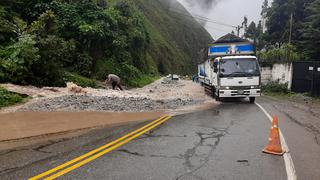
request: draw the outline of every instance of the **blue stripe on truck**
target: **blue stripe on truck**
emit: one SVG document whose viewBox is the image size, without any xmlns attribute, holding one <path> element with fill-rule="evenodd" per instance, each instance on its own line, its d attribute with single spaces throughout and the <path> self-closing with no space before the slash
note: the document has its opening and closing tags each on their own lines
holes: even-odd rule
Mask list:
<svg viewBox="0 0 320 180">
<path fill-rule="evenodd" d="M 242 51 L 246 51 L 246 52 L 250 51 L 254 51 L 254 49 L 253 45 L 240 45 L 236 46 L 239 52 L 240 51 L 241 52 Z"/>
<path fill-rule="evenodd" d="M 211 54 L 218 53 L 223 53 L 228 51 L 230 47 L 231 46 L 223 46 L 221 47 L 210 47 L 210 52 Z"/>
<path fill-rule="evenodd" d="M 230 48 L 231 50 L 231 45 L 227 45 L 225 46 L 213 46 L 209 48 L 209 55 L 214 55 L 229 54 Z M 241 45 L 236 45 L 236 49 L 238 53 L 236 54 L 243 54 L 241 53 L 249 54 L 254 53 L 254 46 L 250 44 L 243 44 Z"/>
</svg>

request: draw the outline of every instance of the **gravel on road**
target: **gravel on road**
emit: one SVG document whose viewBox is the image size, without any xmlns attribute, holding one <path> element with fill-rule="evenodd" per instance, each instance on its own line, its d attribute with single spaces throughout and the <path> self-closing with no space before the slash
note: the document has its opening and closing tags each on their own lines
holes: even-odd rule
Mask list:
<svg viewBox="0 0 320 180">
<path fill-rule="evenodd" d="M 154 100 L 149 98 L 143 97 L 119 97 L 97 96 L 73 95 L 66 95 L 68 96 L 54 97 L 56 98 L 45 99 L 36 103 L 30 104 L 29 106 L 23 107 L 16 111 L 73 111 L 113 111 L 117 112 L 121 111 L 132 112 L 151 111 L 158 110 L 171 109 L 175 109 L 181 106 L 188 105 L 192 105 L 197 104 L 203 102 L 199 100 L 185 99 L 177 98 L 161 100 Z"/>
<path fill-rule="evenodd" d="M 48 87 L 42 88 L 38 88 L 30 86 L 20 86 L 9 84 L 2 85 L 8 89 L 8 90 L 29 95 L 34 99 L 23 105 L 2 110 L 4 112 L 24 111 L 40 112 L 63 111 L 68 111 L 72 112 L 85 111 L 114 112 L 140 112 L 149 111 L 170 110 L 185 106 L 196 105 L 213 101 L 212 99 L 205 94 L 203 89 L 200 85 L 188 80 L 173 81 L 165 78 L 161 78 L 153 83 L 141 88 L 122 91 L 107 89 L 81 88 L 86 93 L 76 93 L 71 91 L 70 87 L 62 88 Z"/>
</svg>

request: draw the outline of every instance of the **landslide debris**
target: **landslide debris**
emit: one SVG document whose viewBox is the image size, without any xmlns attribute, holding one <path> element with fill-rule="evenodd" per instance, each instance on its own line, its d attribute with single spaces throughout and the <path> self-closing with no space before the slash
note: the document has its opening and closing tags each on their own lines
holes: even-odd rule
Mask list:
<svg viewBox="0 0 320 180">
<path fill-rule="evenodd" d="M 6 87 L 12 91 L 29 94 L 33 97 L 32 101 L 24 105 L 10 109 L 9 111 L 24 111 L 40 112 L 63 111 L 77 112 L 78 111 L 89 111 L 112 112 L 132 112 L 155 111 L 173 109 L 188 105 L 196 105 L 212 100 L 207 96 L 205 95 L 201 86 L 190 81 L 186 80 L 173 81 L 163 78 L 142 88 L 122 91 L 107 89 L 81 88 L 81 91 L 86 93 L 81 93 L 72 90 L 72 86 L 65 88 L 57 88 L 53 87 L 37 88 L 29 86 L 4 85 Z"/>
</svg>

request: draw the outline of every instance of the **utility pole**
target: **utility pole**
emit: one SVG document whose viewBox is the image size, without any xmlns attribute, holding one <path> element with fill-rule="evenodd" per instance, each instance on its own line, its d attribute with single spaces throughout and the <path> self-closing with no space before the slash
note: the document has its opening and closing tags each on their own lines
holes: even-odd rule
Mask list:
<svg viewBox="0 0 320 180">
<path fill-rule="evenodd" d="M 292 41 L 292 37 L 293 25 L 293 12 L 291 12 L 290 19 L 290 24 L 289 37 L 289 43 L 290 45 Z"/>
<path fill-rule="evenodd" d="M 236 27 L 237 35 L 239 38 L 240 36 L 240 31 L 241 27 L 239 25 Z"/>
<path fill-rule="evenodd" d="M 291 45 L 292 39 L 293 24 L 293 12 L 291 12 L 290 19 L 290 23 L 289 38 L 289 46 Z M 290 62 L 291 60 L 291 50 L 289 47 L 288 51 L 289 51 L 288 54 L 287 60 Z"/>
</svg>

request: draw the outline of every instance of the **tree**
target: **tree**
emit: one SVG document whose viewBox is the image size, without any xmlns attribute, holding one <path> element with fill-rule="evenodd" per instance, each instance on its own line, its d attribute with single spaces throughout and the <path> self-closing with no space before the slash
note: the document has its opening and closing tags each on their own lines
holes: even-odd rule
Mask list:
<svg viewBox="0 0 320 180">
<path fill-rule="evenodd" d="M 244 30 L 244 35 L 247 30 L 248 26 L 248 19 L 245 15 L 242 23 L 241 25 L 242 26 L 238 28 L 243 28 Z"/>
<path fill-rule="evenodd" d="M 27 23 L 20 18 L 14 15 L 15 14 L 11 12 L 7 9 L 11 9 L 4 6 L 0 6 L 0 46 L 3 45 L 8 45 L 12 39 L 17 40 L 18 37 L 22 35 L 22 32 L 26 29 L 27 25 Z"/>
<path fill-rule="evenodd" d="M 265 48 L 266 44 L 266 40 L 264 39 L 266 39 L 265 34 L 263 31 L 263 28 L 262 21 L 259 21 L 259 22 L 256 29 L 256 42 L 257 40 L 256 46 L 257 50 L 263 50 L 261 49 Z"/>
<path fill-rule="evenodd" d="M 274 0 L 272 4 L 272 5 L 268 11 L 267 15 L 267 19 L 266 23 L 267 27 L 268 40 L 270 44 L 279 47 L 284 43 L 288 41 L 289 37 L 289 26 L 290 16 L 292 12 L 293 7 L 292 6 L 292 0 Z"/>
<path fill-rule="evenodd" d="M 245 29 L 247 29 L 248 25 L 248 19 L 245 15 L 242 23 L 242 27 Z"/>
<path fill-rule="evenodd" d="M 252 21 L 247 28 L 244 34 L 244 37 L 253 41 L 255 46 L 258 49 L 256 50 L 260 50 L 264 48 L 265 44 L 264 37 L 265 39 L 263 32 L 262 23 L 260 20 L 257 26 L 256 23 Z"/>
<path fill-rule="evenodd" d="M 252 21 L 248 27 L 247 28 L 244 35 L 246 37 L 244 38 L 248 38 L 251 39 L 255 41 L 259 34 L 258 35 L 257 28 L 255 22 Z"/>
<path fill-rule="evenodd" d="M 315 1 L 316 0 L 294 0 L 293 5 L 292 16 L 293 14 L 293 26 L 292 39 L 292 43 L 295 45 L 300 47 L 299 49 L 301 49 L 301 47 L 299 44 L 299 40 L 300 42 L 303 37 L 302 36 L 301 30 L 304 28 L 304 25 L 303 25 L 309 12 L 307 8 L 310 4 L 311 3 Z"/>
<path fill-rule="evenodd" d="M 37 62 L 40 58 L 39 53 L 39 49 L 35 46 L 36 42 L 35 40 L 35 36 L 25 33 L 23 33 L 16 42 L 0 51 L 0 82 L 7 82 L 8 80 L 14 83 L 23 84 L 28 84 L 28 80 L 33 77 L 33 73 L 31 69 L 32 65 Z"/>
<path fill-rule="evenodd" d="M 264 0 L 262 7 L 261 15 L 263 19 L 267 18 L 267 16 L 269 9 L 269 1 L 268 0 Z"/>
<path fill-rule="evenodd" d="M 306 58 L 313 60 L 319 60 L 320 48 L 320 0 L 315 0 L 314 2 L 309 5 L 306 9 L 308 13 L 307 17 L 305 19 L 305 23 L 303 23 L 303 27 L 301 31 L 302 35 L 301 45 L 304 47 L 303 54 L 304 54 Z"/>
<path fill-rule="evenodd" d="M 39 86 L 47 86 L 51 85 L 56 86 L 64 86 L 62 75 L 62 63 L 73 57 L 69 55 L 74 53 L 74 44 L 70 41 L 66 41 L 63 39 L 56 36 L 57 32 L 57 23 L 55 15 L 52 11 L 46 11 L 38 17 L 38 20 L 33 22 L 19 37 L 18 40 L 11 45 L 3 49 L 0 54 L 1 60 L 1 70 L 4 78 L 0 81 L 9 81 L 20 84 L 31 84 Z"/>
<path fill-rule="evenodd" d="M 291 37 L 292 42 L 295 46 L 299 45 L 299 41 L 301 41 L 301 31 L 300 31 L 303 27 L 303 21 L 305 20 L 307 12 L 306 7 L 315 0 L 274 0 L 270 8 L 266 8 L 265 4 L 263 6 L 262 15 L 265 15 L 266 21 L 268 40 L 270 45 L 275 46 L 280 46 L 284 43 L 288 42 Z M 292 24 L 292 33 L 290 38 L 290 27 Z M 291 23 L 291 16 L 293 17 L 293 21 Z"/>
</svg>

